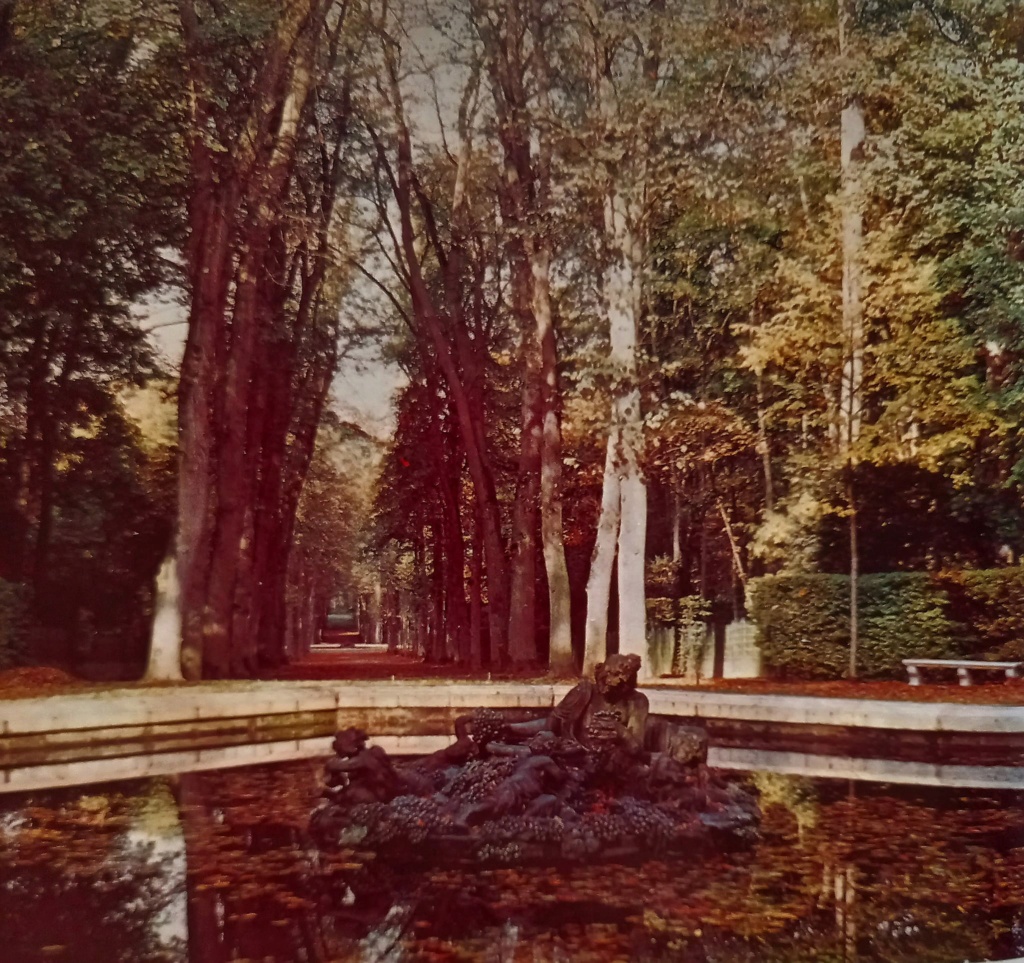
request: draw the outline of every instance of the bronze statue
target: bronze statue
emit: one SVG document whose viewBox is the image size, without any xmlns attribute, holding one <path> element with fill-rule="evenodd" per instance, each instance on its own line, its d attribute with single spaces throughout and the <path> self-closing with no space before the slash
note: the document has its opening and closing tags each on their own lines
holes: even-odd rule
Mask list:
<svg viewBox="0 0 1024 963">
<path fill-rule="evenodd" d="M 495 819 L 510 815 L 543 816 L 556 814 L 560 806 L 560 800 L 556 792 L 566 784 L 567 774 L 547 755 L 531 755 L 524 756 L 517 764 L 513 772 L 499 783 L 481 802 L 470 804 L 459 815 L 459 822 L 468 825 L 476 825 L 490 819 Z"/>
<path fill-rule="evenodd" d="M 648 698 L 636 689 L 641 660 L 637 655 L 613 655 L 596 667 L 594 681 L 582 680 L 568 693 L 554 709 L 551 718 L 556 725 L 555 731 L 572 736 L 586 743 L 588 729 L 599 715 L 609 720 L 608 712 L 617 716 L 621 727 L 619 738 L 643 747 L 649 708 Z"/>
<path fill-rule="evenodd" d="M 503 743 L 523 741 L 541 732 L 547 731 L 586 744 L 587 727 L 598 713 L 610 711 L 617 713 L 622 728 L 621 737 L 643 747 L 649 707 L 648 698 L 636 689 L 641 661 L 637 655 L 612 655 L 595 669 L 595 681 L 583 679 L 566 694 L 548 717 L 526 722 L 495 724 L 493 710 L 479 710 L 456 720 L 455 727 L 459 740 L 474 739 L 483 746 L 492 741 Z"/>
<path fill-rule="evenodd" d="M 349 728 L 336 733 L 332 745 L 335 755 L 325 766 L 327 787 L 324 794 L 331 801 L 344 805 L 378 802 L 388 802 L 409 789 L 408 780 L 397 773 L 385 751 L 379 747 L 367 747 L 368 736 L 362 729 Z"/>
<path fill-rule="evenodd" d="M 703 831 L 749 834 L 757 819 L 756 801 L 741 789 L 710 774 L 706 766 L 707 738 L 703 730 L 649 715 L 649 700 L 636 688 L 640 662 L 636 655 L 614 655 L 596 669 L 594 680 L 580 681 L 545 718 L 510 723 L 503 712 L 481 708 L 456 720 L 457 741 L 442 751 L 408 763 L 393 765 L 381 748 L 367 748 L 366 734 L 358 729 L 342 730 L 334 739 L 335 758 L 326 763 L 327 800 L 310 820 L 315 835 L 333 845 L 365 844 L 403 857 L 448 858 L 455 854 L 479 862 L 511 862 L 539 858 L 588 859 L 605 852 L 631 856 L 674 846 L 687 850 Z"/>
</svg>

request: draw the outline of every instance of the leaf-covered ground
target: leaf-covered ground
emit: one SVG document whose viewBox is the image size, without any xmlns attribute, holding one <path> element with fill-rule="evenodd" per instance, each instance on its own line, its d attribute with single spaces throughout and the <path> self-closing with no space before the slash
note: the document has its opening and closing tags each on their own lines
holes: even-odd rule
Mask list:
<svg viewBox="0 0 1024 963">
<path fill-rule="evenodd" d="M 950 681 L 911 686 L 903 681 L 868 680 L 817 682 L 786 682 L 764 679 L 708 680 L 695 685 L 676 678 L 662 677 L 653 685 L 704 691 L 928 702 L 947 702 L 965 704 L 1024 705 L 1024 679 L 1003 681 L 1000 673 L 975 673 L 980 684 L 959 686 L 952 670 L 942 670 Z M 420 681 L 426 684 L 444 684 L 449 681 L 508 681 L 550 683 L 556 680 L 530 669 L 519 672 L 474 671 L 447 663 L 429 663 L 408 654 L 354 648 L 314 653 L 274 674 L 273 679 L 300 681 L 323 681 L 344 680 L 361 681 L 384 680 Z M 85 691 L 105 692 L 115 688 L 164 686 L 169 683 L 91 683 L 75 678 L 62 670 L 48 667 L 33 667 L 0 671 L 0 700 Z M 206 686 L 239 684 L 201 682 L 176 685 Z"/>
<path fill-rule="evenodd" d="M 833 698 L 874 699 L 919 702 L 944 702 L 981 705 L 1024 705 L 1024 680 L 998 681 L 962 687 L 954 682 L 911 686 L 907 682 L 882 680 L 810 682 L 784 682 L 762 679 L 740 679 L 718 680 L 683 686 L 666 677 L 656 684 L 684 687 L 688 689 L 725 693 L 828 697 Z"/>
</svg>

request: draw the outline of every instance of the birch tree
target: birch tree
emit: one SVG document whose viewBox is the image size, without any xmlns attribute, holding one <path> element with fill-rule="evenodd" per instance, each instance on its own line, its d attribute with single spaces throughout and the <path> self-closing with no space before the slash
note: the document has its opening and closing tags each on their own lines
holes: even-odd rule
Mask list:
<svg viewBox="0 0 1024 963">
<path fill-rule="evenodd" d="M 597 244 L 600 309 L 607 327 L 611 397 L 600 514 L 588 581 L 584 668 L 588 671 L 605 658 L 612 571 L 616 569 L 619 605 L 619 651 L 646 655 L 645 568 L 647 515 L 647 491 L 642 471 L 643 427 L 640 375 L 640 335 L 645 305 L 644 281 L 647 265 L 651 211 L 663 197 L 665 169 L 661 166 L 673 126 L 665 90 L 667 44 L 685 31 L 686 5 L 653 0 L 645 3 L 615 5 L 590 2 L 583 4 L 571 28 L 585 91 L 590 172 L 576 175 L 584 182 L 600 226 Z"/>
</svg>

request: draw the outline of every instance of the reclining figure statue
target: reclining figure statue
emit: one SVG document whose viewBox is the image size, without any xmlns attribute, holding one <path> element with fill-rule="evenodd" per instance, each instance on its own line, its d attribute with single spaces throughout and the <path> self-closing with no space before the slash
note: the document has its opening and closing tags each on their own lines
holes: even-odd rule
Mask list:
<svg viewBox="0 0 1024 963">
<path fill-rule="evenodd" d="M 695 765 L 706 761 L 707 741 L 703 730 L 662 719 L 649 719 L 649 700 L 637 687 L 641 658 L 632 655 L 613 655 L 596 667 L 594 680 L 583 679 L 570 690 L 547 717 L 526 722 L 505 723 L 489 742 L 520 743 L 541 732 L 550 732 L 558 736 L 574 740 L 591 749 L 592 739 L 588 732 L 598 718 L 606 742 L 608 719 L 617 717 L 619 722 L 617 733 L 621 747 L 639 753 L 646 751 L 662 752 L 683 765 Z M 453 756 L 467 752 L 482 719 L 487 719 L 487 727 L 494 727 L 493 713 L 477 713 L 460 716 L 454 725 L 458 741 L 449 750 Z"/>
<path fill-rule="evenodd" d="M 310 819 L 315 836 L 335 845 L 362 843 L 407 856 L 413 853 L 460 853 L 479 861 L 512 861 L 556 855 L 569 859 L 588 858 L 601 851 L 636 855 L 640 851 L 690 847 L 712 828 L 738 836 L 757 824 L 757 802 L 737 784 L 728 784 L 706 768 L 707 736 L 702 730 L 650 715 L 648 698 L 637 688 L 640 659 L 634 655 L 613 655 L 595 669 L 595 679 L 579 681 L 545 717 L 514 723 L 498 710 L 482 708 L 456 719 L 456 742 L 424 758 L 393 763 L 381 748 L 367 746 L 366 733 L 354 728 L 337 733 L 334 758 L 327 763 L 325 801 Z"/>
</svg>

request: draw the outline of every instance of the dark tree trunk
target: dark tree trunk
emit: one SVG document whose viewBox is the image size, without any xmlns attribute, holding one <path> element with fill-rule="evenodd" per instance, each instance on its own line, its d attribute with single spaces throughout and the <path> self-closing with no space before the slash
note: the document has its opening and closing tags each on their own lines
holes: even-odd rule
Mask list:
<svg viewBox="0 0 1024 963">
<path fill-rule="evenodd" d="M 503 662 L 508 654 L 509 583 L 500 507 L 487 448 L 483 407 L 479 391 L 472 388 L 480 381 L 476 371 L 479 351 L 468 337 L 462 299 L 465 238 L 461 224 L 466 215 L 461 209 L 452 213 L 452 240 L 448 250 L 436 252 L 443 265 L 446 313 L 442 313 L 424 276 L 413 206 L 418 203 L 429 220 L 434 216 L 421 192 L 415 189 L 411 140 L 401 107 L 397 63 L 387 61 L 397 123 L 397 150 L 394 170 L 388 165 L 400 225 L 399 252 L 407 270 L 410 299 L 417 332 L 433 353 L 453 404 L 467 459 L 468 470 L 481 510 L 488 593 L 488 616 L 492 649 Z M 384 148 L 378 141 L 380 160 L 388 164 Z"/>
<path fill-rule="evenodd" d="M 483 620 L 482 586 L 483 574 L 482 547 L 482 530 L 477 507 L 474 503 L 472 510 L 473 523 L 471 553 L 470 608 L 470 625 L 469 629 L 470 647 L 469 663 L 473 669 L 480 669 L 483 663 L 483 640 L 482 636 Z"/>
<path fill-rule="evenodd" d="M 220 125 L 222 78 L 213 74 L 194 0 L 178 0 L 191 90 L 189 233 L 187 260 L 192 300 L 179 392 L 180 447 L 178 561 L 183 621 L 183 666 L 188 677 L 253 673 L 260 649 L 283 652 L 282 607 L 278 597 L 284 590 L 281 532 L 290 530 L 308 466 L 306 430 L 296 430 L 292 417 L 303 404 L 320 413 L 322 377 L 301 376 L 299 384 L 281 393 L 282 421 L 268 428 L 263 381 L 255 377 L 265 357 L 267 328 L 289 331 L 285 318 L 296 309 L 302 321 L 287 336 L 301 338 L 301 326 L 320 302 L 343 124 L 338 129 L 338 145 L 319 144 L 323 171 L 300 161 L 300 148 L 309 141 L 308 122 L 313 93 L 337 58 L 336 34 L 328 34 L 326 17 L 335 0 L 286 0 L 254 56 L 251 98 L 241 127 L 247 132 L 236 145 L 210 145 Z M 274 459 L 281 459 L 279 439 L 295 433 L 300 457 L 285 467 L 278 484 Z M 290 289 L 300 251 L 313 264 L 297 296 Z M 313 197 L 314 208 L 306 219 L 292 217 L 295 197 Z M 310 631 L 308 610 L 285 633 L 291 641 Z M 310 582 L 306 608 L 317 605 L 323 588 Z M 272 646 L 265 645 L 267 631 L 277 634 Z"/>
<path fill-rule="evenodd" d="M 215 677 L 228 674 L 228 653 L 225 648 L 204 644 L 204 607 L 212 550 L 211 538 L 214 495 L 215 419 L 214 399 L 218 365 L 222 355 L 223 332 L 230 282 L 231 241 L 225 203 L 215 198 L 208 161 L 201 157 L 192 162 L 199 168 L 199 184 L 190 203 L 191 234 L 187 251 L 192 293 L 189 328 L 179 381 L 178 408 L 179 453 L 177 562 L 181 589 L 182 625 L 182 670 L 187 679 L 199 679 L 207 666 Z M 198 154 L 205 154 L 206 147 L 193 148 Z"/>
<path fill-rule="evenodd" d="M 541 367 L 540 353 L 535 334 L 535 324 L 528 305 L 530 293 L 529 266 L 521 259 L 515 266 L 514 295 L 521 332 L 520 345 L 524 368 L 521 401 L 520 447 L 516 493 L 512 516 L 512 535 L 510 547 L 510 570 L 509 657 L 513 664 L 529 664 L 538 662 L 535 601 L 537 544 L 539 512 L 542 429 L 542 399 L 539 382 Z"/>
</svg>

